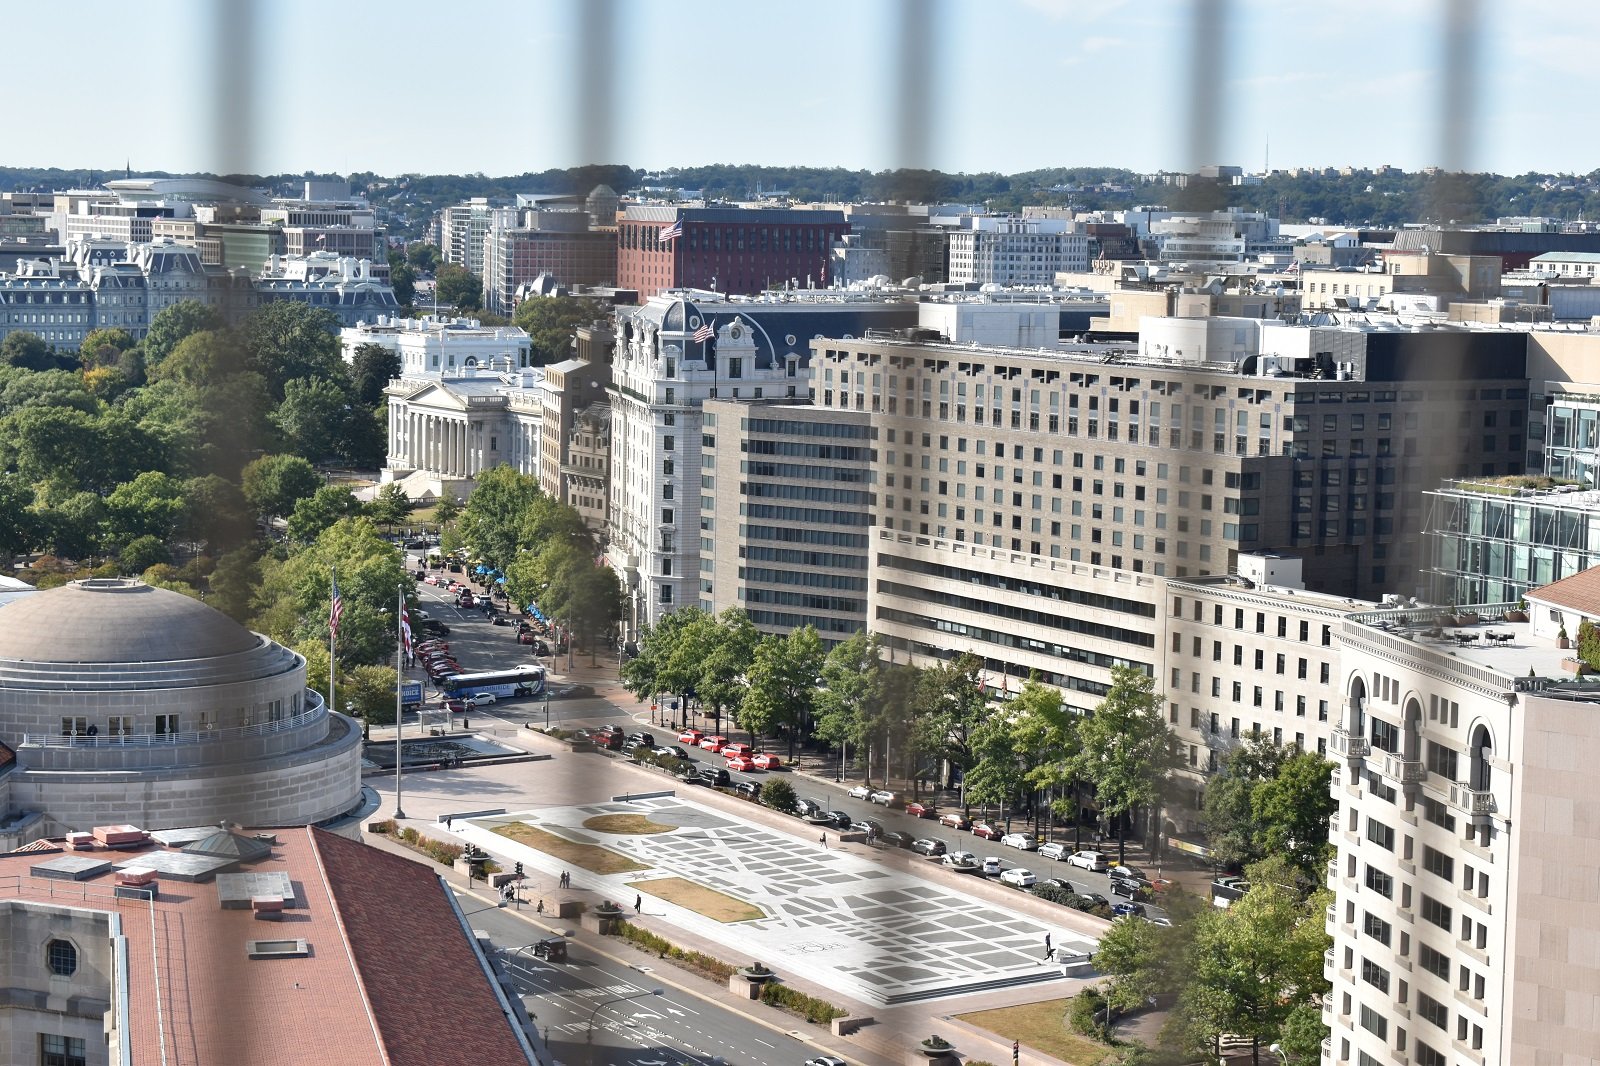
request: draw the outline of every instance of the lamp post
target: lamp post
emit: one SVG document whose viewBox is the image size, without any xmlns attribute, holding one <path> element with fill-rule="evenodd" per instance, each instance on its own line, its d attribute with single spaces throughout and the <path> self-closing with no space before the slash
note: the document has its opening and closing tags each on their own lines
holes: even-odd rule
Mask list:
<svg viewBox="0 0 1600 1066">
<path fill-rule="evenodd" d="M 1288 1052 L 1279 1043 L 1272 1043 L 1269 1047 L 1269 1052 L 1280 1057 L 1283 1066 L 1288 1066 L 1289 1060 Z"/>
<path fill-rule="evenodd" d="M 606 1007 L 617 1003 L 648 996 L 660 996 L 664 994 L 664 989 L 658 988 L 643 990 L 632 994 L 610 998 L 602 1001 L 592 1010 L 586 1024 L 586 1062 L 591 1066 L 593 1062 L 593 1041 L 594 1021 L 599 1011 Z"/>
</svg>

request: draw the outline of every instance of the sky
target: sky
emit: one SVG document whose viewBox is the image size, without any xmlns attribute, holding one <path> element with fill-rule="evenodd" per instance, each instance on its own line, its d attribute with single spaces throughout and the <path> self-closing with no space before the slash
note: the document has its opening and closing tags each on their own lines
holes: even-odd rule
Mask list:
<svg viewBox="0 0 1600 1066">
<path fill-rule="evenodd" d="M 1183 170 L 1207 163 L 1276 168 L 1351 165 L 1586 173 L 1600 166 L 1600 109 L 1591 104 L 1593 41 L 1600 39 L 1600 5 L 1581 0 L 810 0 L 515 0 L 343 0 L 57 0 L 6 7 L 7 81 L 13 100 L 0 127 L 0 165 L 262 173 L 334 172 L 514 174 L 599 161 L 656 169 L 715 163 L 1014 172 L 1061 165 Z M 1452 32 L 1452 12 L 1475 9 L 1475 30 Z M 1203 45 L 1201 80 L 1193 78 L 1196 40 Z"/>
</svg>

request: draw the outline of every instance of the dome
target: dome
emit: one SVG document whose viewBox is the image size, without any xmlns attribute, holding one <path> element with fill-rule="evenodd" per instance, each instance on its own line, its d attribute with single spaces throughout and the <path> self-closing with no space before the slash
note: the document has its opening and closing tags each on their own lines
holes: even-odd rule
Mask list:
<svg viewBox="0 0 1600 1066">
<path fill-rule="evenodd" d="M 673 301 L 665 313 L 660 328 L 664 332 L 691 332 L 698 324 L 692 320 L 699 315 L 698 308 L 688 301 L 681 299 Z"/>
<path fill-rule="evenodd" d="M 165 662 L 216 658 L 238 654 L 259 647 L 260 638 L 212 607 L 175 592 L 124 579 L 93 579 L 76 582 L 20 598 L 0 609 L 0 661 L 109 664 Z"/>
</svg>

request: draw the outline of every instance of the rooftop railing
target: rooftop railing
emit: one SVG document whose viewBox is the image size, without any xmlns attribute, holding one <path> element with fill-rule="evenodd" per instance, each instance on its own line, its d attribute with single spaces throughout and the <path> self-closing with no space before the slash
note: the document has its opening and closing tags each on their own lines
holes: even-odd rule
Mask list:
<svg viewBox="0 0 1600 1066">
<path fill-rule="evenodd" d="M 326 706 L 319 702 L 299 714 L 280 719 L 233 727 L 163 733 L 130 733 L 103 735 L 28 733 L 23 735 L 21 747 L 91 749 L 141 748 L 160 748 L 227 741 L 292 731 L 310 725 L 327 716 Z"/>
</svg>

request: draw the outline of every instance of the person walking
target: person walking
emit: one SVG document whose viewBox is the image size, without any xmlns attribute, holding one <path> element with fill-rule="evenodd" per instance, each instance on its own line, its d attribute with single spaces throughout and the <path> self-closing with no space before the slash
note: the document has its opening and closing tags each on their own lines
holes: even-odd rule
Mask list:
<svg viewBox="0 0 1600 1066">
<path fill-rule="evenodd" d="M 544 914 L 544 904 L 542 898 L 537 902 L 536 913 L 541 916 Z"/>
<path fill-rule="evenodd" d="M 642 912 L 642 896 L 636 893 L 635 908 L 636 915 Z"/>
<path fill-rule="evenodd" d="M 1049 961 L 1053 958 L 1054 952 L 1051 935 L 1048 931 L 1044 937 L 1044 960 Z"/>
<path fill-rule="evenodd" d="M 451 831 L 453 826 L 453 815 L 447 814 L 445 817 L 445 823 L 447 831 Z"/>
<path fill-rule="evenodd" d="M 825 832 L 821 833 L 820 842 L 821 846 L 825 851 L 827 848 L 827 837 Z"/>
</svg>

